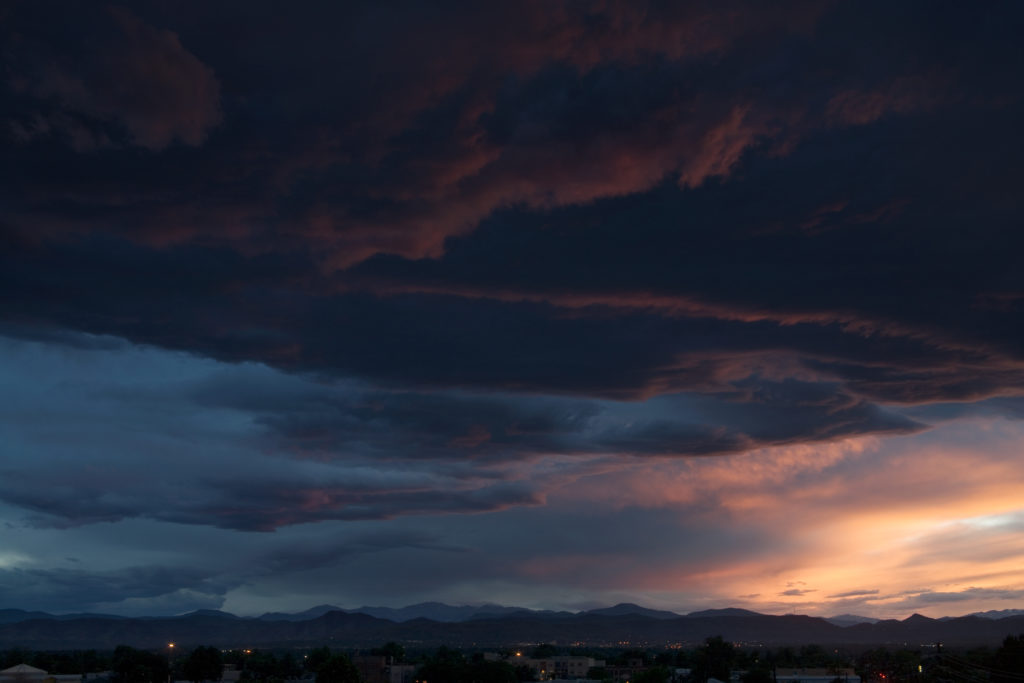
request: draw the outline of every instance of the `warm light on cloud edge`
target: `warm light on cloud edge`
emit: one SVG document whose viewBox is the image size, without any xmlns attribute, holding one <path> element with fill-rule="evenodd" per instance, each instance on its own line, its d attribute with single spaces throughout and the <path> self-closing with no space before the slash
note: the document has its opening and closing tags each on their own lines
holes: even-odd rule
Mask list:
<svg viewBox="0 0 1024 683">
<path fill-rule="evenodd" d="M 1020 423 L 1001 420 L 963 420 L 943 425 L 923 435 L 885 439 L 865 437 L 824 444 L 771 448 L 731 457 L 638 464 L 635 469 L 593 479 L 579 496 L 598 495 L 616 507 L 642 506 L 675 509 L 682 518 L 706 523 L 708 535 L 742 526 L 768 542 L 739 558 L 726 562 L 697 556 L 681 557 L 678 562 L 635 567 L 619 585 L 633 587 L 638 597 L 669 608 L 736 605 L 770 613 L 857 614 L 879 617 L 902 617 L 917 612 L 934 617 L 1019 606 L 1024 598 L 1024 511 L 1019 494 L 1024 490 L 1024 468 L 1016 450 L 1024 431 Z"/>
</svg>

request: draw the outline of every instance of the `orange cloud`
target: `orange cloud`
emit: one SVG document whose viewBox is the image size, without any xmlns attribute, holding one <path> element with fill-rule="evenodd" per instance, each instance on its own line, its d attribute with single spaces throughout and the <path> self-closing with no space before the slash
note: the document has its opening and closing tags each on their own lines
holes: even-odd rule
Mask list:
<svg viewBox="0 0 1024 683">
<path fill-rule="evenodd" d="M 743 596 L 742 605 L 771 612 L 796 611 L 830 615 L 850 611 L 879 616 L 903 616 L 916 611 L 934 616 L 1007 606 L 999 602 L 1024 591 L 1024 514 L 1019 493 L 1024 489 L 1024 467 L 1016 453 L 1024 430 L 1018 423 L 996 420 L 987 426 L 976 421 L 943 426 L 926 435 L 886 439 L 874 437 L 851 439 L 829 444 L 765 449 L 739 456 L 654 463 L 636 463 L 634 467 L 550 493 L 554 499 L 584 500 L 594 496 L 617 508 L 649 507 L 680 511 L 689 524 L 701 525 L 710 537 L 718 526 L 747 529 L 765 541 L 765 547 L 725 561 L 712 555 L 702 559 L 700 545 L 685 556 L 629 571 L 621 586 L 635 586 L 668 607 L 689 600 L 688 595 L 705 593 L 712 604 L 728 604 Z M 961 441 L 971 433 L 987 433 L 982 444 Z"/>
</svg>

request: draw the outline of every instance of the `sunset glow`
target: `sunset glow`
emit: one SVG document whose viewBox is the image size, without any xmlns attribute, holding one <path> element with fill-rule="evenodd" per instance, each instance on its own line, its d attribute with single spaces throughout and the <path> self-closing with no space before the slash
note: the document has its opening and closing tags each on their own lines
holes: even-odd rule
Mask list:
<svg viewBox="0 0 1024 683">
<path fill-rule="evenodd" d="M 0 7 L 0 173 L 0 608 L 152 616 L 215 608 L 241 614 L 435 601 L 577 611 L 626 601 L 679 612 L 734 606 L 762 612 L 904 618 L 1024 608 L 1024 216 L 1023 8 L 1015 4 L 810 2 L 648 3 L 305 3 L 15 2 Z"/>
</svg>

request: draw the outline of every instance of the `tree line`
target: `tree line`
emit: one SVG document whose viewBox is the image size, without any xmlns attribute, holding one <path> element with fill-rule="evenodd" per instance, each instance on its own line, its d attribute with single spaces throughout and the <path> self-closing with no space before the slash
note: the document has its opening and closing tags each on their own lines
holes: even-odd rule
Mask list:
<svg viewBox="0 0 1024 683">
<path fill-rule="evenodd" d="M 332 651 L 326 647 L 312 649 L 305 654 L 297 655 L 291 652 L 279 654 L 272 651 L 247 649 L 223 651 L 211 646 L 200 646 L 180 655 L 170 650 L 157 652 L 121 645 L 111 652 L 92 650 L 65 652 L 34 651 L 22 649 L 14 649 L 0 652 L 0 670 L 25 663 L 53 674 L 75 674 L 108 672 L 109 683 L 166 683 L 170 678 L 198 683 L 222 680 L 225 664 L 241 671 L 240 680 L 249 682 L 278 683 L 314 673 L 316 683 L 360 683 L 358 671 L 346 653 Z"/>
<path fill-rule="evenodd" d="M 1006 637 L 1000 647 L 903 649 L 874 648 L 855 651 L 828 650 L 817 645 L 773 648 L 741 648 L 718 637 L 709 638 L 697 647 L 665 649 L 561 648 L 547 643 L 534 647 L 527 657 L 544 660 L 558 655 L 588 656 L 606 662 L 606 667 L 590 669 L 588 678 L 611 681 L 609 669 L 639 663 L 643 666 L 631 679 L 631 683 L 703 683 L 712 677 L 727 682 L 734 671 L 740 671 L 742 683 L 772 683 L 775 669 L 790 668 L 854 669 L 863 681 L 927 683 L 956 680 L 973 680 L 991 683 L 1024 683 L 1024 634 Z M 359 670 L 347 653 L 325 647 L 304 650 L 220 650 L 211 646 L 200 646 L 171 656 L 169 651 L 156 652 L 119 645 L 112 653 L 93 650 L 58 652 L 13 649 L 0 652 L 0 670 L 23 663 L 57 674 L 109 672 L 109 683 L 163 683 L 172 678 L 196 682 L 221 680 L 226 665 L 240 672 L 240 680 L 255 683 L 277 683 L 312 676 L 317 683 L 360 683 Z M 386 657 L 393 663 L 407 662 L 416 666 L 415 680 L 442 683 L 518 683 L 533 680 L 534 670 L 517 664 L 512 650 L 505 650 L 506 659 L 493 660 L 478 652 L 465 652 L 447 647 L 416 652 L 408 657 L 403 645 L 388 643 L 367 653 Z M 688 672 L 684 677 L 677 674 L 680 669 Z"/>
</svg>

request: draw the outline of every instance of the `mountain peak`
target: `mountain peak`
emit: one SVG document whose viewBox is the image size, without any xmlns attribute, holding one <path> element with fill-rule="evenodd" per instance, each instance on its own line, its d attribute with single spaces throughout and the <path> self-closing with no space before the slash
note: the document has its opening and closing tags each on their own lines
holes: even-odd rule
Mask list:
<svg viewBox="0 0 1024 683">
<path fill-rule="evenodd" d="M 293 613 L 271 612 L 265 613 L 258 618 L 265 621 L 300 621 L 317 618 L 333 611 L 340 611 L 345 612 L 349 611 L 337 606 L 328 604 L 321 604 L 297 613 Z"/>
<path fill-rule="evenodd" d="M 983 618 L 986 619 L 999 619 L 1016 616 L 1024 616 L 1024 610 L 1020 609 L 1003 609 L 1001 610 L 992 610 L 981 612 L 976 612 L 964 616 Z"/>
<path fill-rule="evenodd" d="M 691 617 L 718 617 L 741 616 L 764 616 L 760 613 L 740 608 L 731 608 L 709 609 L 688 613 L 686 616 Z"/>
<path fill-rule="evenodd" d="M 620 603 L 612 607 L 587 610 L 582 614 L 592 615 L 611 616 L 638 615 L 661 619 L 670 619 L 679 618 L 679 614 L 669 611 L 646 608 L 632 603 Z"/>
<path fill-rule="evenodd" d="M 825 618 L 828 622 L 841 627 L 850 626 L 863 623 L 871 624 L 879 621 L 878 619 L 854 614 L 843 614 Z"/>
<path fill-rule="evenodd" d="M 913 624 L 917 624 L 930 623 L 936 621 L 936 620 L 920 614 L 915 612 L 915 613 L 906 619 L 905 619 L 903 623 Z"/>
<path fill-rule="evenodd" d="M 200 616 L 226 618 L 233 619 L 240 619 L 237 615 L 222 611 L 213 609 L 200 609 L 179 616 L 183 618 Z"/>
</svg>

